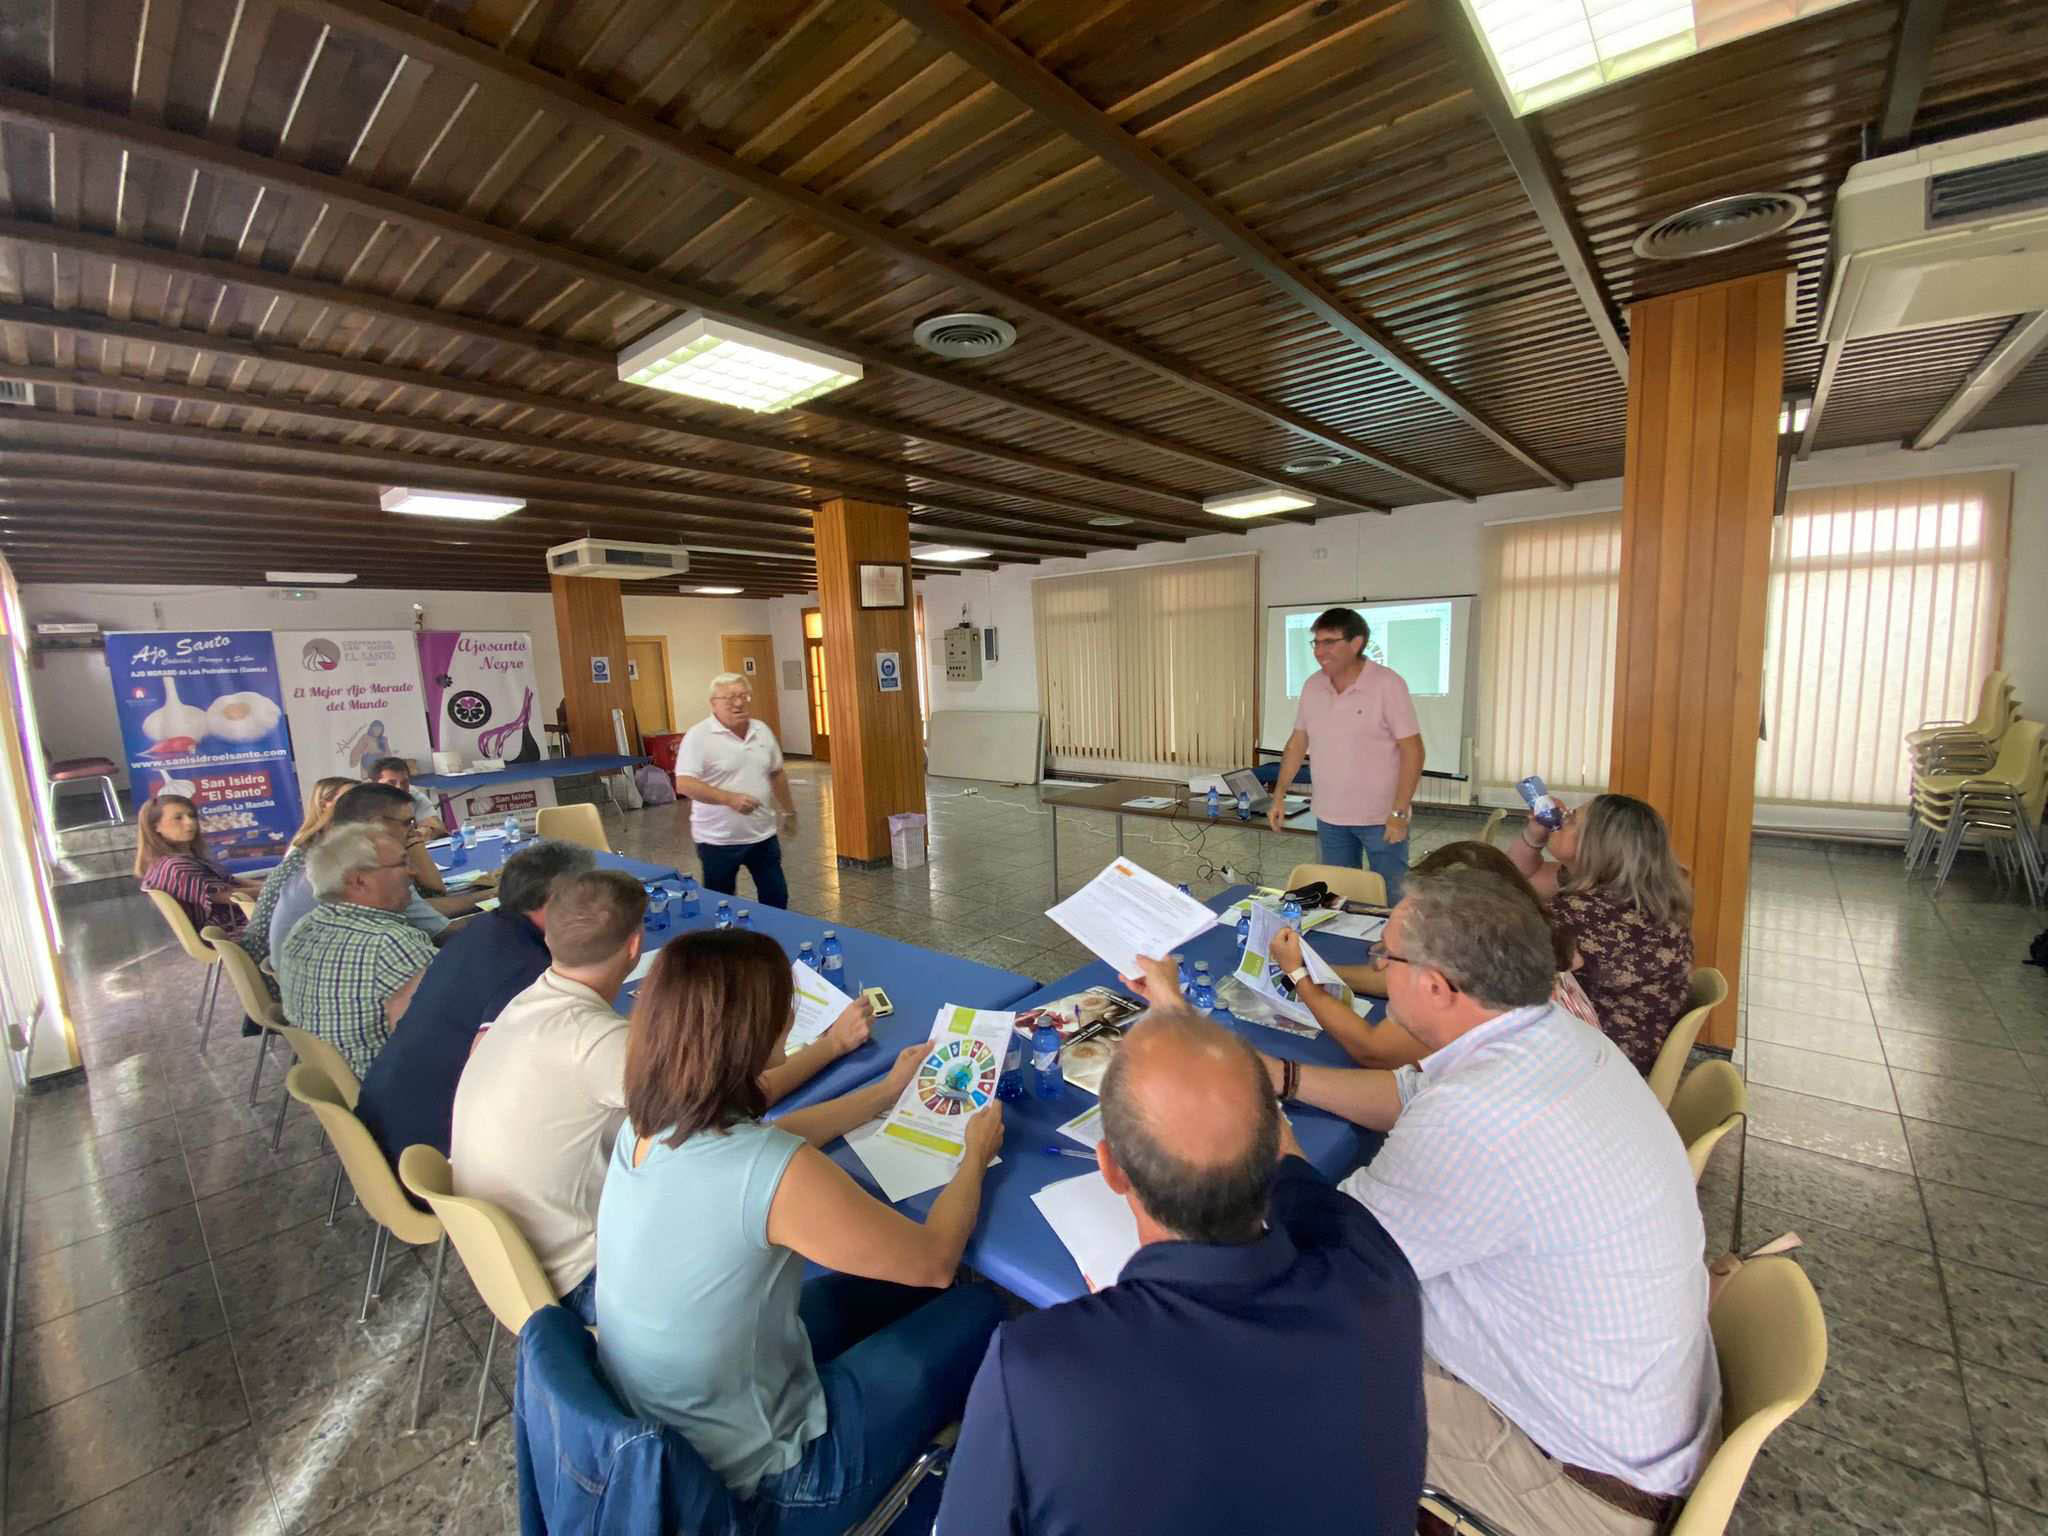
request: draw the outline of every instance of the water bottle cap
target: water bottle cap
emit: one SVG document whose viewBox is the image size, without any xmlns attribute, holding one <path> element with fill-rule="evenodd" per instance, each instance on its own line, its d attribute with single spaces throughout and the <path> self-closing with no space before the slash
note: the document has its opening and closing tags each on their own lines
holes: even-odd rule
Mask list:
<svg viewBox="0 0 2048 1536">
<path fill-rule="evenodd" d="M 1197 973 L 1206 973 L 1209 969 L 1208 963 L 1204 961 L 1199 961 L 1195 963 L 1195 969 Z"/>
<path fill-rule="evenodd" d="M 836 939 L 836 930 L 825 930 L 823 934 L 823 939 Z"/>
</svg>

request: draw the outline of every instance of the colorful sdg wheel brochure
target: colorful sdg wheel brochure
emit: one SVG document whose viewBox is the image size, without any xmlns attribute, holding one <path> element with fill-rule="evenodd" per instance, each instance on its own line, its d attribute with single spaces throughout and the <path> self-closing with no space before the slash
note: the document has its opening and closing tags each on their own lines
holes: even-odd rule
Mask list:
<svg viewBox="0 0 2048 1536">
<path fill-rule="evenodd" d="M 948 1005 L 937 1012 L 928 1049 L 883 1125 L 882 1136 L 953 1160 L 964 1154 L 967 1121 L 994 1101 L 1016 1014 Z"/>
</svg>

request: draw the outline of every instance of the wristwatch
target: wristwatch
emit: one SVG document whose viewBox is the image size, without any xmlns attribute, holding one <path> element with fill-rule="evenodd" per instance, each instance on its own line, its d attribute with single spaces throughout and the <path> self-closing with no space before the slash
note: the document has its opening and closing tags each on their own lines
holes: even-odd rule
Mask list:
<svg viewBox="0 0 2048 1536">
<path fill-rule="evenodd" d="M 1304 964 L 1291 970 L 1286 973 L 1287 980 L 1297 988 L 1303 985 L 1310 977 L 1310 971 Z"/>
<path fill-rule="evenodd" d="M 1388 821 L 1408 821 L 1412 814 L 1410 810 L 1395 809 L 1389 812 L 1387 817 Z"/>
</svg>

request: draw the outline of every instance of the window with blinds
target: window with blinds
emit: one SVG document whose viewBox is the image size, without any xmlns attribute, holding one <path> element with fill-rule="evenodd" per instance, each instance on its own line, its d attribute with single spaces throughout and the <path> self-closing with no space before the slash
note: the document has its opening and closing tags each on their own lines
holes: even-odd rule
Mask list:
<svg viewBox="0 0 2048 1536">
<path fill-rule="evenodd" d="M 1910 779 L 1902 736 L 1926 720 L 1969 717 L 1984 674 L 1996 665 L 2001 635 L 2012 476 L 2005 472 L 1980 472 L 1792 491 L 1773 533 L 1763 700 L 1765 738 L 1758 747 L 1757 799 L 1871 809 L 1904 807 Z"/>
<path fill-rule="evenodd" d="M 1616 512 L 1497 524 L 1484 530 L 1480 619 L 1477 772 L 1480 790 L 1506 788 L 1533 772 L 1554 789 L 1580 794 L 1605 788 L 1609 769 L 1622 517 Z"/>
<path fill-rule="evenodd" d="M 1038 667 L 1049 752 L 1055 764 L 1114 772 L 1175 776 L 1190 770 L 1215 770 L 1248 764 L 1253 756 L 1256 712 L 1258 567 L 1255 555 L 1040 578 L 1033 586 Z"/>
</svg>

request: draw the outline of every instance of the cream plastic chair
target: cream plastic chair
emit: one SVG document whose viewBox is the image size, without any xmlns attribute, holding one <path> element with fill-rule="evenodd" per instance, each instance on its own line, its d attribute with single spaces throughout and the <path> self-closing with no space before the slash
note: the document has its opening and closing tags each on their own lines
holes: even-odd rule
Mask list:
<svg viewBox="0 0 2048 1536">
<path fill-rule="evenodd" d="M 500 1323 L 516 1336 L 534 1312 L 559 1300 L 528 1241 L 508 1213 L 494 1203 L 454 1193 L 450 1163 L 434 1147 L 420 1144 L 406 1148 L 399 1159 L 399 1174 L 407 1189 L 430 1205 L 445 1231 L 445 1240 L 435 1255 L 434 1286 L 439 1292 L 447 1244 L 451 1240 L 477 1290 L 495 1318 L 485 1355 L 470 1443 L 475 1444 L 480 1436 L 490 1377 L 490 1367 Z"/>
<path fill-rule="evenodd" d="M 337 1047 L 301 1029 L 284 1023 L 276 1030 L 291 1048 L 297 1061 L 312 1068 L 337 1090 L 347 1108 L 352 1112 L 359 1100 L 360 1083 Z M 337 1220 L 342 1189 L 345 1181 L 345 1170 L 338 1168 L 330 1200 L 330 1210 L 325 1224 L 331 1228 Z M 281 1096 L 270 1149 L 274 1152 L 280 1147 L 285 1114 L 292 1097 L 288 1090 Z"/>
<path fill-rule="evenodd" d="M 1828 1351 L 1826 1322 L 1817 1295 L 1800 1266 L 1788 1257 L 1768 1257 L 1749 1261 L 1728 1280 L 1709 1315 L 1723 1384 L 1723 1438 L 1671 1527 L 1668 1536 L 1722 1536 L 1758 1452 L 1769 1435 L 1811 1399 L 1824 1373 Z M 1426 1484 L 1420 1506 L 1459 1532 L 1480 1536 L 1511 1536 L 1508 1532 L 1465 1508 L 1443 1491 Z"/>
<path fill-rule="evenodd" d="M 211 944 L 204 941 L 181 905 L 166 892 L 152 889 L 146 892 L 159 911 L 173 935 L 189 957 L 209 968 L 202 982 L 196 1021 L 200 1026 L 199 1050 L 205 1052 L 217 1001 L 220 981 L 220 956 Z"/>
<path fill-rule="evenodd" d="M 1388 905 L 1384 879 L 1374 872 L 1346 867 L 1312 863 L 1296 865 L 1288 877 L 1286 889 L 1293 889 L 1312 881 L 1324 881 L 1333 893 L 1343 899 L 1378 906 Z"/>
<path fill-rule="evenodd" d="M 249 1089 L 249 1104 L 254 1105 L 260 1091 L 261 1079 L 271 1042 L 285 1022 L 280 1005 L 272 996 L 259 967 L 237 941 L 216 926 L 210 925 L 201 930 L 201 936 L 213 949 L 246 1015 L 264 1030 Z"/>
<path fill-rule="evenodd" d="M 1705 1060 L 1684 1077 L 1667 1111 L 1686 1149 L 1697 1184 L 1716 1145 L 1746 1117 L 1746 1087 L 1739 1071 L 1727 1060 Z"/>
<path fill-rule="evenodd" d="M 1492 844 L 1497 831 L 1506 819 L 1506 809 L 1496 808 L 1489 814 L 1479 835 L 1478 841 Z"/>
<path fill-rule="evenodd" d="M 303 1062 L 291 1068 L 286 1077 L 287 1093 L 309 1107 L 320 1121 L 365 1212 L 378 1224 L 359 1322 L 366 1321 L 371 1302 L 379 1295 L 391 1237 L 413 1246 L 438 1242 L 435 1278 L 424 1316 L 409 1431 L 417 1431 L 422 1390 L 436 1307 L 439 1299 L 440 1256 L 445 1254 L 445 1233 L 438 1216 L 420 1211 L 405 1197 L 376 1141 L 353 1113 L 354 1095 L 345 1093 L 316 1068 Z"/>
<path fill-rule="evenodd" d="M 598 852 L 612 852 L 596 805 L 585 803 L 541 808 L 536 817 L 536 838 L 558 839 L 579 845 Z"/>
<path fill-rule="evenodd" d="M 1691 972 L 1687 1009 L 1674 1026 L 1661 1048 L 1647 1080 L 1660 1105 L 1668 1110 L 1693 1046 L 1708 1016 L 1728 998 L 1729 988 L 1725 975 L 1713 967 L 1698 967 Z"/>
</svg>

